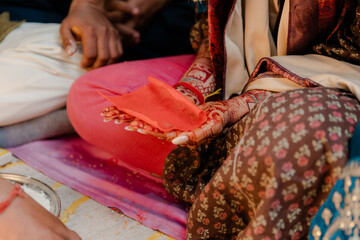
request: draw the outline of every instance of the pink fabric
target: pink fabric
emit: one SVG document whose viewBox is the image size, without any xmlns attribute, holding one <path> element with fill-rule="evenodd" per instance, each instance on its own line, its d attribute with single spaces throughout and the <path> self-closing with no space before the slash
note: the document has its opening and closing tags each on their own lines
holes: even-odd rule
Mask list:
<svg viewBox="0 0 360 240">
<path fill-rule="evenodd" d="M 140 222 L 144 225 L 153 229 L 158 230 L 176 239 L 185 239 L 186 212 L 185 207 L 178 202 L 168 193 L 164 189 L 161 179 L 128 166 L 119 159 L 115 158 L 110 154 L 96 148 L 83 140 L 77 136 L 50 140 L 38 141 L 30 143 L 10 149 L 11 152 L 31 166 L 53 179 L 66 185 L 93 199 L 106 206 L 117 209 L 126 215 Z"/>
<path fill-rule="evenodd" d="M 112 105 L 103 97 L 98 92 L 106 96 L 112 97 L 131 92 L 148 83 L 148 76 L 154 77 L 171 85 L 176 84 L 190 66 L 196 55 L 183 55 L 179 56 L 120 63 L 94 70 L 77 79 L 70 90 L 67 107 L 70 120 L 74 127 L 81 137 L 98 148 L 106 151 L 132 167 L 141 169 L 154 174 L 161 175 L 163 166 L 165 159 L 175 146 L 170 143 L 150 136 L 124 130 L 128 124 L 116 124 L 113 122 L 104 122 L 103 118 L 100 114 L 103 108 Z"/>
</svg>

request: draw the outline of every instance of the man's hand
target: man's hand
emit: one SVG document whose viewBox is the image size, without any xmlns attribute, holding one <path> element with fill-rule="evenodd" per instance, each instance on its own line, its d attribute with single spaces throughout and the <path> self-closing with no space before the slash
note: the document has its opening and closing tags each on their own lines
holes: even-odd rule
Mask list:
<svg viewBox="0 0 360 240">
<path fill-rule="evenodd" d="M 140 40 L 140 34 L 136 30 L 140 31 L 144 29 L 151 20 L 151 18 L 169 2 L 169 0 L 129 0 L 125 1 L 121 0 L 109 0 L 106 5 L 107 12 L 107 16 L 118 30 L 121 36 L 125 37 L 127 43 L 134 44 L 138 43 Z"/>
<path fill-rule="evenodd" d="M 81 41 L 84 55 L 80 65 L 85 68 L 95 68 L 113 63 L 123 54 L 123 50 L 121 41 L 121 37 L 119 33 L 109 20 L 106 15 L 103 1 L 99 0 L 74 0 L 71 5 L 68 16 L 64 19 L 61 25 L 60 32 L 66 52 L 71 55 L 75 52 L 77 47 L 76 42 L 77 40 Z"/>
</svg>

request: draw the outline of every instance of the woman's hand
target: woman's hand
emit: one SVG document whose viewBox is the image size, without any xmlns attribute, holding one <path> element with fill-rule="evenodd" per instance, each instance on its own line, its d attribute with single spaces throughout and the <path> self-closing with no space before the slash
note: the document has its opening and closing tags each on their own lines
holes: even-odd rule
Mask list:
<svg viewBox="0 0 360 240">
<path fill-rule="evenodd" d="M 198 106 L 205 111 L 207 118 L 206 122 L 200 127 L 188 132 L 182 132 L 177 130 L 168 132 L 163 132 L 149 125 L 138 119 L 133 120 L 128 127 L 133 130 L 136 130 L 141 133 L 146 134 L 152 135 L 159 138 L 171 141 L 175 144 L 191 146 L 196 146 L 216 136 L 221 133 L 225 125 L 230 123 L 235 120 L 232 116 L 232 110 L 229 101 L 220 101 L 216 102 L 209 102 Z M 238 111 L 247 112 L 246 108 L 242 109 Z"/>
<path fill-rule="evenodd" d="M 220 134 L 223 130 L 225 126 L 233 124 L 237 122 L 252 109 L 256 106 L 257 103 L 271 93 L 261 90 L 253 90 L 238 96 L 224 101 L 210 102 L 204 104 L 200 106 L 206 113 L 207 117 L 207 120 L 201 127 L 188 132 L 184 132 L 176 134 L 176 137 L 171 140 L 173 144 L 180 145 L 185 145 L 190 147 L 199 145 L 206 141 L 211 139 L 215 137 Z M 169 133 L 173 135 L 175 133 Z M 164 133 L 165 135 L 168 133 Z"/>
<path fill-rule="evenodd" d="M 116 124 L 133 121 L 136 118 L 134 117 L 119 110 L 118 110 L 116 106 L 111 106 L 109 107 L 105 107 L 102 111 L 101 115 L 104 116 L 104 122 L 108 122 L 114 120 Z"/>
<path fill-rule="evenodd" d="M 58 219 L 32 199 L 32 198 L 25 194 L 25 196 L 15 198 L 10 205 L 4 212 L 0 214 L 0 239 L 13 240 L 21 240 L 25 239 L 29 240 L 48 239 L 71 240 L 79 240 L 80 238 L 76 233 L 70 230 Z M 9 196 L 11 191 L 15 186 L 2 178 L 0 178 L 0 203 Z"/>
<path fill-rule="evenodd" d="M 63 42 L 64 47 L 68 55 L 74 54 L 77 48 L 76 41 L 80 40 L 82 44 L 83 58 L 80 65 L 85 68 L 95 68 L 113 63 L 123 54 L 123 50 L 121 41 L 121 37 L 119 33 L 106 16 L 103 0 L 74 0 L 71 5 L 68 15 L 63 21 L 61 25 L 60 32 Z"/>
<path fill-rule="evenodd" d="M 106 108 L 111 110 L 107 112 L 107 120 L 109 121 L 114 120 L 118 122 L 129 122 L 129 126 L 126 127 L 127 130 L 134 131 L 144 134 L 148 134 L 161 139 L 164 139 L 178 145 L 185 145 L 191 147 L 199 145 L 213 138 L 221 133 L 226 125 L 230 125 L 235 123 L 238 121 L 256 105 L 255 104 L 271 93 L 261 90 L 253 90 L 234 98 L 225 101 L 209 102 L 198 106 L 205 111 L 207 118 L 206 122 L 200 127 L 188 132 L 184 132 L 176 130 L 168 132 L 164 132 L 142 121 L 120 111 L 115 107 Z"/>
</svg>

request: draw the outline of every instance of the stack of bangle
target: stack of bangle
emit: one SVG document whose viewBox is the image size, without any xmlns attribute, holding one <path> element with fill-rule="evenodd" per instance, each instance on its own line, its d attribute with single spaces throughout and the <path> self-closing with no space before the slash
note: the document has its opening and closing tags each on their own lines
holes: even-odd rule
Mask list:
<svg viewBox="0 0 360 240">
<path fill-rule="evenodd" d="M 10 193 L 10 195 L 5 201 L 1 202 L 0 203 L 0 214 L 4 212 L 10 205 L 15 198 L 19 196 L 19 197 L 23 198 L 25 195 L 23 190 L 20 185 L 16 184 L 15 186 Z"/>
</svg>

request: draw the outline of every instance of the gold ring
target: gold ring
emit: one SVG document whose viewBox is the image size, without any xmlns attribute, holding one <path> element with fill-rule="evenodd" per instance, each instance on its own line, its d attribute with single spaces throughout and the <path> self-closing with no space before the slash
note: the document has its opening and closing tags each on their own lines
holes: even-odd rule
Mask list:
<svg viewBox="0 0 360 240">
<path fill-rule="evenodd" d="M 78 37 L 80 37 L 82 32 L 80 27 L 76 26 L 73 26 L 71 29 L 72 32 Z"/>
</svg>

